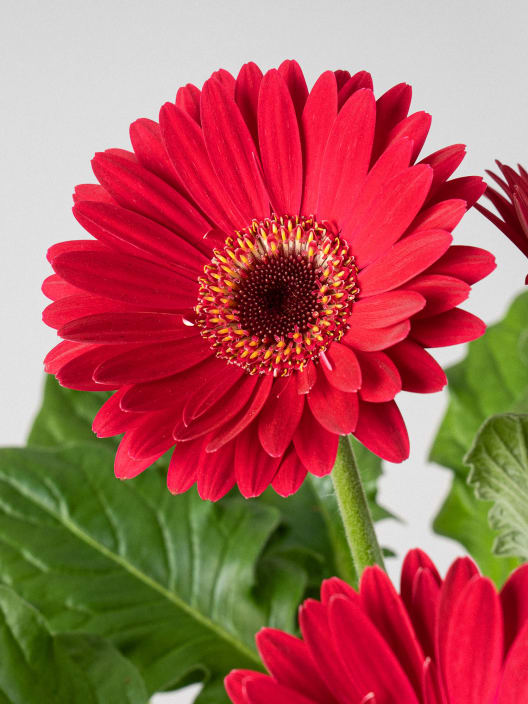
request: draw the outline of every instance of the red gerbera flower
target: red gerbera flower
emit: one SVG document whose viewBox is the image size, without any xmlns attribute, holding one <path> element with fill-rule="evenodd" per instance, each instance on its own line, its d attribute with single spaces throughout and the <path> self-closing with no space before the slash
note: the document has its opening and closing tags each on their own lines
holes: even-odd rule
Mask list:
<svg viewBox="0 0 528 704">
<path fill-rule="evenodd" d="M 500 217 L 481 205 L 477 205 L 478 210 L 483 214 L 494 224 L 528 257 L 528 173 L 519 163 L 518 168 L 519 174 L 512 168 L 496 160 L 497 165 L 503 175 L 504 179 L 488 169 L 486 173 L 500 186 L 505 195 L 488 185 L 484 195 L 490 200 L 495 207 Z M 528 285 L 528 274 L 524 282 Z"/>
<path fill-rule="evenodd" d="M 243 66 L 236 80 L 226 71 L 218 71 L 199 89 L 189 84 L 161 109 L 160 124 L 142 118 L 131 125 L 132 152 L 114 149 L 95 155 L 92 169 L 101 184 L 76 187 L 74 215 L 96 241 L 72 241 L 53 246 L 48 255 L 56 274 L 45 281 L 44 291 L 53 301 L 43 318 L 64 340 L 46 358 L 46 369 L 67 387 L 84 390 L 117 390 L 95 418 L 93 429 L 100 437 L 124 433 L 116 458 L 117 477 L 134 477 L 175 445 L 168 473 L 169 490 L 182 493 L 196 482 L 202 498 L 218 499 L 236 483 L 245 496 L 259 495 L 270 483 L 283 496 L 296 491 L 308 471 L 321 476 L 333 468 L 340 434 L 352 433 L 376 454 L 395 462 L 408 457 L 408 436 L 394 398 L 401 389 L 423 393 L 438 391 L 445 383 L 444 372 L 424 348 L 466 342 L 484 333 L 484 323 L 456 306 L 469 295 L 470 285 L 494 269 L 493 256 L 478 248 L 451 245 L 451 231 L 485 187 L 478 176 L 447 180 L 464 156 L 463 145 L 447 147 L 414 164 L 429 130 L 430 117 L 423 111 L 407 116 L 412 89 L 400 83 L 375 101 L 369 74 L 326 71 L 309 92 L 297 62 L 287 61 L 264 76 L 253 62 Z"/>
<path fill-rule="evenodd" d="M 327 579 L 322 585 L 320 602 L 308 599 L 300 609 L 300 624 L 304 641 L 276 629 L 263 629 L 257 636 L 258 648 L 270 675 L 248 671 L 234 671 L 226 679 L 227 692 L 234 704 L 412 704 L 520 704 L 528 701 L 528 565 L 524 565 L 511 575 L 499 595 L 490 580 L 480 576 L 474 563 L 468 558 L 456 559 L 443 581 L 430 559 L 419 549 L 407 554 L 402 572 L 400 597 L 385 573 L 377 566 L 367 568 L 362 576 L 359 593 L 338 578 Z"/>
</svg>

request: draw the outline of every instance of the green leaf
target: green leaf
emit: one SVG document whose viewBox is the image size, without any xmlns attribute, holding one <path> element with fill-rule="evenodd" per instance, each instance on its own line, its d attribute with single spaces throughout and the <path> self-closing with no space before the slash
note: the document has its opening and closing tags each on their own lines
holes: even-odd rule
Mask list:
<svg viewBox="0 0 528 704">
<path fill-rule="evenodd" d="M 93 419 L 100 407 L 109 397 L 109 393 L 99 392 L 82 392 L 61 387 L 54 377 L 50 375 L 46 375 L 42 405 L 33 423 L 28 439 L 28 444 L 45 447 L 93 441 L 104 444 L 115 445 L 115 440 L 98 440 L 91 429 Z"/>
<path fill-rule="evenodd" d="M 524 415 L 505 414 L 491 418 L 483 425 L 476 438 L 473 446 L 464 461 L 470 466 L 469 484 L 474 487 L 477 498 L 495 503 L 488 513 L 489 522 L 493 530 L 500 532 L 493 546 L 495 554 L 503 556 L 516 556 L 528 561 L 528 416 Z"/>
<path fill-rule="evenodd" d="M 7 704 L 107 704 L 145 704 L 148 699 L 147 691 L 137 669 L 109 643 L 98 636 L 82 634 L 70 634 L 52 635 L 43 617 L 11 589 L 0 585 L 0 702 Z"/>
<path fill-rule="evenodd" d="M 298 564 L 308 574 L 309 584 L 308 595 L 315 594 L 324 578 L 337 574 L 353 583 L 356 578 L 334 495 L 331 478 L 308 475 L 300 490 L 294 495 L 284 499 L 270 489 L 262 496 L 250 502 L 273 507 L 280 512 L 280 521 L 258 566 L 260 575 L 269 575 L 272 568 L 281 571 L 282 561 Z M 53 376 L 47 376 L 43 402 L 30 434 L 28 444 L 39 446 L 57 446 L 86 441 L 115 447 L 115 439 L 99 440 L 91 431 L 92 420 L 101 404 L 107 399 L 109 394 L 74 391 L 60 386 Z M 377 503 L 377 482 L 382 473 L 382 461 L 353 438 L 352 440 L 374 521 L 392 517 L 391 513 Z M 235 489 L 229 498 L 220 502 L 229 501 L 232 496 L 240 496 Z M 166 466 L 166 461 L 160 460 L 160 466 Z"/>
<path fill-rule="evenodd" d="M 449 494 L 434 523 L 435 530 L 462 543 L 478 562 L 483 572 L 501 584 L 517 563 L 514 559 L 494 556 L 491 549 L 496 536 L 488 524 L 487 515 L 490 507 L 477 499 L 471 487 L 467 485 L 468 469 L 462 460 L 471 446 L 480 426 L 491 415 L 507 412 L 521 412 L 528 409 L 528 367 L 527 358 L 528 312 L 528 293 L 523 293 L 512 305 L 505 318 L 497 324 L 490 327 L 482 338 L 470 343 L 467 356 L 464 360 L 447 371 L 450 402 L 432 449 L 430 459 L 454 471 L 453 483 Z"/>
<path fill-rule="evenodd" d="M 254 634 L 265 624 L 294 631 L 296 610 L 307 585 L 303 569 L 286 559 L 267 565 L 266 574 L 257 585 L 255 576 L 256 564 L 265 545 L 282 520 L 274 507 L 235 498 L 217 504 L 201 501 L 194 490 L 176 498 L 169 494 L 159 469 L 153 468 L 131 482 L 118 482 L 113 475 L 113 452 L 95 443 L 59 449 L 0 449 L 0 579 L 13 586 L 45 615 L 53 632 L 76 631 L 95 633 L 110 639 L 138 667 L 151 693 L 185 681 L 208 680 L 214 687 L 232 667 L 261 668 L 254 644 Z"/>
</svg>

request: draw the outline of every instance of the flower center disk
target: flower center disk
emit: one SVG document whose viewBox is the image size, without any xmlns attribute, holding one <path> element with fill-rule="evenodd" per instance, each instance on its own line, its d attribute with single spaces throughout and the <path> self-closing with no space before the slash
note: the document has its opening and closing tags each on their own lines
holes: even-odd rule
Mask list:
<svg viewBox="0 0 528 704">
<path fill-rule="evenodd" d="M 357 268 L 346 244 L 326 227 L 307 217 L 273 217 L 261 221 L 253 220 L 249 227 L 226 239 L 223 251 L 214 250 L 214 258 L 204 268 L 204 275 L 200 280 L 199 298 L 195 310 L 202 336 L 207 339 L 218 356 L 240 366 L 250 373 L 272 373 L 276 376 L 286 376 L 294 371 L 304 369 L 309 360 L 316 360 L 328 347 L 333 340 L 339 340 L 346 332 L 352 304 L 358 295 Z"/>
</svg>

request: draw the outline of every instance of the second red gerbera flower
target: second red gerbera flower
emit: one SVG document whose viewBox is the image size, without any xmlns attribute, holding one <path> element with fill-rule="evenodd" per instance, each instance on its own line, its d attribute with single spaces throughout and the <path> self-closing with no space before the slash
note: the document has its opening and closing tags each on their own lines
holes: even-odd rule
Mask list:
<svg viewBox="0 0 528 704">
<path fill-rule="evenodd" d="M 96 155 L 92 166 L 100 184 L 76 188 L 74 216 L 97 241 L 68 241 L 50 248 L 49 257 L 55 272 L 43 285 L 52 302 L 43 318 L 64 340 L 46 357 L 46 370 L 71 389 L 117 391 L 98 413 L 93 426 L 99 437 L 125 433 L 116 457 L 116 475 L 122 478 L 134 477 L 175 445 L 168 473 L 169 490 L 181 493 L 197 482 L 201 497 L 216 500 L 237 483 L 244 496 L 259 495 L 270 483 L 282 496 L 296 491 L 308 471 L 322 476 L 334 465 L 339 435 L 352 433 L 377 455 L 395 462 L 407 458 L 409 449 L 406 429 L 394 398 L 402 389 L 424 394 L 442 389 L 446 375 L 425 348 L 466 342 L 484 333 L 484 323 L 456 306 L 468 297 L 471 285 L 494 269 L 493 256 L 478 248 L 452 245 L 451 230 L 484 190 L 480 177 L 448 179 L 464 157 L 463 145 L 450 146 L 415 163 L 429 129 L 430 117 L 421 111 L 408 116 L 411 88 L 400 83 L 375 101 L 369 74 L 326 71 L 309 92 L 298 64 L 289 61 L 263 75 L 254 63 L 243 66 L 236 80 L 226 71 L 215 72 L 200 91 L 190 84 L 161 109 L 160 124 L 142 118 L 130 126 L 134 152 L 112 150 Z"/>
<path fill-rule="evenodd" d="M 380 567 L 368 567 L 362 574 L 359 593 L 336 577 L 325 581 L 321 589 L 321 602 L 309 599 L 301 606 L 299 619 L 303 640 L 274 629 L 263 629 L 257 636 L 258 649 L 271 675 L 248 671 L 234 671 L 226 678 L 226 688 L 234 704 L 420 704 L 521 704 L 528 700 L 528 565 L 524 565 L 511 575 L 499 596 L 490 580 L 479 575 L 477 568 L 469 558 L 456 559 L 443 581 L 427 554 L 414 549 L 406 557 L 402 570 L 400 596 Z"/>
</svg>

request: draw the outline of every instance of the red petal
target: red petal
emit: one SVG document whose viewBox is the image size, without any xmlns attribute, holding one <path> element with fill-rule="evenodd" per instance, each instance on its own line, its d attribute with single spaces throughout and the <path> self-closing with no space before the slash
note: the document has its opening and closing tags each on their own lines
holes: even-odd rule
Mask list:
<svg viewBox="0 0 528 704">
<path fill-rule="evenodd" d="M 203 271 L 203 265 L 208 262 L 206 256 L 194 246 L 178 235 L 148 218 L 121 207 L 109 204 L 81 201 L 74 206 L 73 213 L 78 222 L 93 236 L 110 247 L 113 254 L 116 249 L 125 254 L 146 259 L 160 265 L 178 269 L 179 273 L 193 280 Z M 201 236 L 208 230 L 207 222 L 203 221 L 203 225 L 198 228 Z M 192 229 L 197 230 L 196 224 Z"/>
<path fill-rule="evenodd" d="M 498 596 L 492 583 L 486 578 L 475 577 L 465 588 L 454 607 L 449 624 L 446 642 L 446 656 L 445 667 L 446 688 L 450 700 L 464 702 L 464 704 L 490 704 L 494 702 L 499 680 L 503 650 L 503 639 L 502 616 Z"/>
<path fill-rule="evenodd" d="M 410 619 L 400 598 L 386 574 L 378 566 L 368 568 L 363 572 L 360 583 L 360 592 L 361 600 L 364 610 L 398 659 L 404 671 L 413 685 L 416 693 L 420 693 L 424 655 L 414 632 Z"/>
<path fill-rule="evenodd" d="M 325 354 L 325 359 L 321 361 L 321 368 L 326 376 L 330 384 L 337 389 L 346 392 L 353 392 L 358 390 L 361 385 L 361 369 L 356 354 L 348 347 L 338 342 L 333 342 Z"/>
<path fill-rule="evenodd" d="M 301 146 L 297 118 L 292 100 L 285 83 L 276 70 L 270 70 L 264 77 L 261 84 L 258 107 L 258 130 L 263 170 L 270 198 L 274 211 L 278 213 L 295 214 L 299 212 L 301 202 L 303 173 Z"/>
<path fill-rule="evenodd" d="M 198 418 L 192 421 L 187 428 L 183 423 L 174 430 L 174 437 L 176 440 L 187 441 L 200 437 L 224 425 L 241 410 L 251 397 L 254 388 L 257 383 L 258 379 L 253 376 L 245 375 L 239 382 L 222 397 L 222 403 L 218 403 Z"/>
<path fill-rule="evenodd" d="M 114 468 L 115 476 L 119 479 L 130 479 L 135 477 L 154 464 L 163 453 L 139 460 L 135 460 L 130 457 L 128 453 L 128 449 L 130 442 L 130 436 L 128 431 L 120 443 L 115 457 Z"/>
<path fill-rule="evenodd" d="M 255 145 L 233 97 L 216 80 L 208 80 L 204 85 L 202 93 L 201 112 L 204 138 L 208 154 L 218 178 L 224 186 L 237 209 L 244 218 L 242 227 L 248 224 L 254 218 L 260 219 L 269 216 L 269 198 L 260 178 L 258 167 L 258 157 Z"/>
<path fill-rule="evenodd" d="M 313 387 L 316 381 L 317 376 L 316 373 L 316 368 L 312 360 L 310 360 L 304 370 L 296 374 L 297 378 L 298 394 L 307 394 Z"/>
<path fill-rule="evenodd" d="M 433 180 L 431 186 L 431 193 L 434 193 L 438 187 L 444 183 L 460 164 L 466 155 L 465 145 L 461 144 L 456 144 L 441 149 L 425 157 L 420 163 L 424 163 L 430 165 L 434 171 Z"/>
<path fill-rule="evenodd" d="M 54 270 L 68 282 L 90 293 L 108 297 L 115 300 L 157 310 L 186 311 L 193 308 L 196 302 L 197 292 L 197 283 L 192 282 L 175 271 L 169 270 L 142 259 L 115 252 L 66 252 L 53 259 Z"/>
<path fill-rule="evenodd" d="M 278 69 L 279 74 L 285 82 L 291 95 L 299 122 L 308 96 L 308 90 L 303 73 L 297 61 L 293 60 L 285 60 L 280 65 Z"/>
<path fill-rule="evenodd" d="M 409 457 L 409 441 L 406 427 L 400 412 L 395 402 L 391 401 L 383 403 L 368 403 L 360 400 L 359 419 L 354 435 L 361 442 L 370 450 L 383 459 L 393 462 L 401 462 Z"/>
<path fill-rule="evenodd" d="M 351 702 L 358 700 L 363 694 L 356 684 L 355 679 L 343 666 L 338 653 L 342 648 L 331 636 L 328 620 L 328 608 L 320 603 L 312 599 L 307 599 L 299 610 L 299 622 L 304 640 L 308 647 L 313 660 L 316 664 L 318 671 L 328 688 L 334 695 L 338 702 L 342 702 L 344 692 Z"/>
<path fill-rule="evenodd" d="M 64 365 L 84 352 L 94 348 L 94 345 L 88 345 L 67 341 L 62 341 L 48 352 L 44 360 L 44 369 L 47 373 L 56 374 L 60 369 Z"/>
<path fill-rule="evenodd" d="M 404 287 L 407 290 L 412 290 L 421 294 L 426 300 L 426 307 L 415 316 L 415 320 L 440 314 L 455 307 L 460 303 L 467 299 L 471 290 L 469 285 L 459 279 L 448 276 L 427 273 L 416 277 Z"/>
<path fill-rule="evenodd" d="M 184 111 L 194 120 L 200 125 L 200 91 L 194 84 L 187 84 L 187 85 L 180 87 L 177 92 L 175 102 L 176 106 Z"/>
<path fill-rule="evenodd" d="M 145 118 L 140 118 L 130 125 L 130 138 L 139 163 L 168 183 L 176 187 L 181 192 L 185 193 L 186 191 L 179 176 L 176 172 L 164 146 L 159 125 L 155 121 Z"/>
<path fill-rule="evenodd" d="M 185 198 L 163 180 L 140 165 L 105 153 L 97 153 L 92 162 L 92 168 L 100 183 L 112 194 L 119 205 L 134 211 L 163 225 L 178 233 L 187 241 L 200 240 L 210 227 L 209 223 Z M 176 251 L 179 251 L 180 238 L 174 238 Z M 105 211 L 112 213 L 111 208 Z"/>
<path fill-rule="evenodd" d="M 216 71 L 212 73 L 210 78 L 214 79 L 223 86 L 228 93 L 234 95 L 235 87 L 235 79 L 232 74 L 228 71 L 221 68 Z"/>
<path fill-rule="evenodd" d="M 436 665 L 431 659 L 427 658 L 423 667 L 423 704 L 449 704 L 446 699 L 444 694 L 443 689 L 438 673 Z"/>
<path fill-rule="evenodd" d="M 377 202 L 368 215 L 355 225 L 354 230 L 350 229 L 347 239 L 351 244 L 359 266 L 363 268 L 386 252 L 400 237 L 405 231 L 421 208 L 428 193 L 433 173 L 430 167 L 423 165 L 418 165 L 410 168 L 393 178 L 386 186 Z"/>
<path fill-rule="evenodd" d="M 74 320 L 91 315 L 103 313 L 118 312 L 130 312 L 137 311 L 138 307 L 133 305 L 109 300 L 110 299 L 100 296 L 92 296 L 78 289 L 70 287 L 79 293 L 63 297 L 49 305 L 44 309 L 42 317 L 44 323 L 52 328 L 59 329 L 66 324 Z M 65 286 L 70 286 L 70 285 L 64 282 Z"/>
<path fill-rule="evenodd" d="M 301 418 L 304 406 L 304 396 L 297 393 L 296 384 L 292 380 L 280 395 L 277 395 L 276 382 L 273 386 L 268 399 L 259 416 L 258 425 L 258 436 L 261 444 L 265 451 L 273 457 L 282 457 L 290 443 Z"/>
<path fill-rule="evenodd" d="M 437 621 L 437 613 L 440 594 L 440 587 L 433 574 L 430 570 L 424 569 L 419 569 L 414 578 L 411 602 L 407 606 L 416 633 L 418 637 L 425 655 L 433 657 L 435 653 L 435 629 Z"/>
<path fill-rule="evenodd" d="M 356 427 L 358 415 L 358 401 L 356 393 L 348 393 L 337 389 L 330 385 L 323 373 L 319 369 L 318 374 L 318 380 L 308 396 L 308 403 L 312 413 L 321 426 L 332 433 L 344 435 L 352 432 Z"/>
<path fill-rule="evenodd" d="M 109 203 L 115 204 L 115 201 L 109 193 L 101 186 L 97 184 L 80 184 L 75 186 L 73 197 L 74 204 L 82 200 Z"/>
<path fill-rule="evenodd" d="M 359 284 L 361 296 L 369 296 L 397 288 L 422 272 L 446 252 L 452 240 L 451 235 L 443 230 L 433 230 L 416 233 L 401 240 L 395 244 L 382 256 L 362 271 L 359 277 Z"/>
<path fill-rule="evenodd" d="M 75 296 L 82 293 L 83 296 L 85 296 L 84 292 L 72 286 L 55 274 L 52 274 L 45 279 L 42 285 L 42 292 L 45 296 L 53 301 L 57 301 L 63 298 Z M 51 325 L 46 320 L 45 323 Z"/>
<path fill-rule="evenodd" d="M 100 242 L 89 239 L 87 240 L 81 240 L 65 241 L 52 245 L 48 250 L 46 256 L 47 260 L 52 264 L 55 258 L 64 253 L 68 253 L 76 251 L 91 252 L 98 252 L 109 253 L 114 251 L 106 245 Z M 78 288 L 76 292 L 80 292 Z"/>
<path fill-rule="evenodd" d="M 166 103 L 162 108 L 160 114 L 160 125 L 165 147 L 168 153 L 179 178 L 200 208 L 220 229 L 229 232 L 238 227 L 243 227 L 247 224 L 242 216 L 233 205 L 223 186 L 219 181 L 212 167 L 205 145 L 202 132 L 196 122 L 183 111 L 170 103 Z"/>
<path fill-rule="evenodd" d="M 58 380 L 61 385 L 66 387 L 83 391 L 104 391 L 116 389 L 117 384 L 106 384 L 98 383 L 92 379 L 94 370 L 102 362 L 117 354 L 120 346 L 106 345 L 101 345 L 83 352 L 67 363 L 62 366 L 56 374 Z"/>
<path fill-rule="evenodd" d="M 456 199 L 452 199 L 437 203 L 425 209 L 420 211 L 411 225 L 409 232 L 411 234 L 418 230 L 441 229 L 451 232 L 459 222 L 466 212 L 467 206 L 465 200 Z"/>
<path fill-rule="evenodd" d="M 413 588 L 415 577 L 419 570 L 427 570 L 431 573 L 438 585 L 440 585 L 442 581 L 435 565 L 425 552 L 419 549 L 413 549 L 408 552 L 404 560 L 401 573 L 401 584 L 400 588 L 402 599 L 406 605 L 412 605 L 412 600 Z"/>
<path fill-rule="evenodd" d="M 359 605 L 361 605 L 361 600 L 358 593 L 350 585 L 339 578 L 333 577 L 323 581 L 321 587 L 321 600 L 323 604 L 328 605 L 332 596 L 338 594 L 345 597 L 350 600 L 354 601 Z"/>
<path fill-rule="evenodd" d="M 206 453 L 214 452 L 221 447 L 234 438 L 248 426 L 258 415 L 265 403 L 269 395 L 272 385 L 272 379 L 271 375 L 266 375 L 260 378 L 249 400 L 245 406 L 230 422 L 213 433 L 206 448 Z"/>
<path fill-rule="evenodd" d="M 374 691 L 379 701 L 394 704 L 419 704 L 412 687 L 397 658 L 379 632 L 358 604 L 336 595 L 331 599 L 329 607 L 329 618 L 331 629 L 335 642 L 339 644 L 339 652 L 341 661 L 361 693 Z"/>
<path fill-rule="evenodd" d="M 281 496 L 286 497 L 294 493 L 299 489 L 307 474 L 307 470 L 302 464 L 295 451 L 294 447 L 292 445 L 284 456 L 277 472 L 273 480 L 272 485 L 273 489 Z"/>
<path fill-rule="evenodd" d="M 238 106 L 255 144 L 258 145 L 258 129 L 257 122 L 258 100 L 260 86 L 262 79 L 262 72 L 258 66 L 253 62 L 248 62 L 242 66 L 236 80 L 235 91 L 235 100 Z"/>
<path fill-rule="evenodd" d="M 222 366 L 214 364 L 211 359 L 211 365 L 206 372 L 207 380 L 202 384 L 197 384 L 194 390 L 192 388 L 186 396 L 186 401 L 183 411 L 183 420 L 185 425 L 189 426 L 193 420 L 199 417 L 212 408 L 222 397 L 225 394 L 231 390 L 244 374 L 244 370 L 234 365 L 228 365 L 222 360 L 215 358 Z"/>
<path fill-rule="evenodd" d="M 258 496 L 270 485 L 277 472 L 281 459 L 280 457 L 272 457 L 260 446 L 256 422 L 252 423 L 236 437 L 235 458 L 235 473 L 238 487 L 243 496 L 247 498 Z"/>
<path fill-rule="evenodd" d="M 256 638 L 257 646 L 267 669 L 274 678 L 283 685 L 301 694 L 312 698 L 317 702 L 327 702 L 331 704 L 336 701 L 332 696 L 318 674 L 313 661 L 306 645 L 302 640 L 280 630 L 266 628 L 257 633 Z"/>
<path fill-rule="evenodd" d="M 94 379 L 102 383 L 122 384 L 127 383 L 139 383 L 170 376 L 193 367 L 212 355 L 212 351 L 200 336 L 189 336 L 178 340 L 162 344 L 156 343 L 129 350 L 102 363 L 95 370 Z"/>
<path fill-rule="evenodd" d="M 410 329 L 410 323 L 408 319 L 402 322 L 385 328 L 370 328 L 351 325 L 349 329 L 341 341 L 352 348 L 365 351 L 376 351 L 385 349 L 405 339 L 409 333 Z"/>
<path fill-rule="evenodd" d="M 85 342 L 115 344 L 142 343 L 149 344 L 154 336 L 159 343 L 173 339 L 181 338 L 184 327 L 181 316 L 161 313 L 107 313 L 96 315 L 90 315 L 68 323 L 59 329 L 58 333 L 60 337 L 74 341 Z"/>
<path fill-rule="evenodd" d="M 346 70 L 339 69 L 332 72 L 334 75 L 337 84 L 338 90 L 346 83 L 351 76 L 350 72 Z"/>
<path fill-rule="evenodd" d="M 127 431 L 128 443 L 128 454 L 132 459 L 139 460 L 149 458 L 155 455 L 159 456 L 165 452 L 174 445 L 174 440 L 172 434 L 173 428 L 179 419 L 179 414 L 173 409 L 169 409 L 157 413 L 147 414 L 130 430 Z"/>
<path fill-rule="evenodd" d="M 339 89 L 338 96 L 338 108 L 340 111 L 348 99 L 357 91 L 364 88 L 371 90 L 373 90 L 373 84 L 371 74 L 366 71 L 358 71 L 355 75 L 350 77 Z"/>
<path fill-rule="evenodd" d="M 402 83 L 391 88 L 376 101 L 376 127 L 372 158 L 373 163 L 378 158 L 381 153 L 387 146 L 389 135 L 393 127 L 406 117 L 411 103 L 412 90 L 409 85 Z"/>
<path fill-rule="evenodd" d="M 101 407 L 93 420 L 92 427 L 93 432 L 99 437 L 109 437 L 120 434 L 134 425 L 134 423 L 140 420 L 139 414 L 133 414 L 123 411 L 120 406 L 120 402 L 129 387 L 122 387 L 111 396 Z"/>
<path fill-rule="evenodd" d="M 523 629 L 512 646 L 505 663 L 497 700 L 497 704 L 510 704 L 524 702 L 528 701 L 528 623 L 526 623 Z"/>
<path fill-rule="evenodd" d="M 381 328 L 393 325 L 411 317 L 425 306 L 425 299 L 418 293 L 407 291 L 390 291 L 360 300 L 354 303 L 350 320 L 351 327 Z M 343 339 L 347 342 L 347 334 Z"/>
<path fill-rule="evenodd" d="M 370 221 L 373 211 L 387 189 L 387 185 L 397 176 L 408 170 L 412 149 L 412 140 L 406 138 L 391 144 L 382 154 L 372 167 L 355 199 L 349 202 L 341 227 L 341 235 L 347 240 L 352 239 L 356 231 L 362 227 L 362 223 Z"/>
<path fill-rule="evenodd" d="M 411 334 L 413 338 L 425 347 L 439 347 L 467 342 L 475 339 L 483 335 L 486 329 L 485 324 L 478 318 L 469 312 L 455 308 L 438 315 L 423 319 L 413 321 Z"/>
<path fill-rule="evenodd" d="M 454 245 L 448 249 L 446 253 L 429 269 L 428 273 L 435 274 L 440 274 L 453 276 L 464 281 L 470 285 L 482 279 L 494 270 L 496 266 L 494 256 L 486 250 L 472 246 Z"/>
<path fill-rule="evenodd" d="M 233 670 L 224 678 L 225 689 L 233 704 L 248 704 L 248 701 L 245 690 L 245 682 L 250 678 L 254 679 L 267 677 L 265 675 L 247 670 Z"/>
<path fill-rule="evenodd" d="M 438 623 L 436 636 L 437 644 L 436 648 L 438 665 L 445 682 L 445 669 L 444 664 L 449 655 L 447 651 L 447 644 L 448 628 L 451 621 L 454 608 L 464 588 L 472 578 L 478 576 L 478 570 L 475 564 L 471 559 L 467 558 L 458 558 L 450 567 L 447 573 L 441 589 L 440 600 L 438 608 L 437 623 Z"/>
<path fill-rule="evenodd" d="M 318 78 L 309 95 L 302 116 L 302 145 L 304 160 L 304 187 L 301 212 L 307 215 L 314 214 L 318 198 L 323 156 L 331 129 L 337 115 L 337 91 L 335 78 L 332 71 L 327 71 Z"/>
<path fill-rule="evenodd" d="M 185 492 L 197 481 L 197 469 L 200 459 L 200 455 L 203 450 L 203 441 L 196 441 L 198 442 L 176 443 L 168 468 L 167 479 L 167 488 L 173 494 L 180 494 Z"/>
<path fill-rule="evenodd" d="M 217 501 L 232 489 L 235 483 L 234 462 L 234 443 L 230 443 L 216 452 L 210 454 L 202 453 L 200 462 L 197 471 L 197 487 L 199 495 L 203 500 Z"/>
<path fill-rule="evenodd" d="M 340 221 L 347 211 L 350 203 L 358 193 L 367 174 L 370 161 L 375 122 L 375 103 L 372 91 L 363 89 L 354 94 L 339 113 L 330 132 L 323 158 L 321 173 L 325 176 L 320 183 L 317 210 L 318 218 Z"/>
<path fill-rule="evenodd" d="M 153 411 L 171 407 L 179 407 L 182 413 L 189 394 L 197 393 L 208 387 L 211 377 L 222 375 L 225 370 L 225 362 L 215 357 L 209 357 L 204 361 L 178 374 L 153 381 L 134 384 L 124 396 L 121 404 L 122 408 L 128 411 Z"/>
<path fill-rule="evenodd" d="M 456 198 L 466 201 L 468 209 L 473 206 L 484 192 L 486 188 L 486 184 L 481 177 L 473 176 L 469 176 L 449 180 L 439 188 L 434 197 L 435 202 Z"/>
<path fill-rule="evenodd" d="M 418 393 L 431 393 L 439 391 L 446 385 L 447 381 L 446 375 L 442 368 L 430 354 L 424 350 L 422 346 L 410 340 L 405 340 L 388 349 L 387 354 L 397 366 L 401 378 L 403 390 Z"/>
<path fill-rule="evenodd" d="M 505 640 L 505 651 L 507 651 L 520 631 L 528 621 L 528 563 L 513 571 L 501 590 L 500 595 L 504 618 Z"/>
<path fill-rule="evenodd" d="M 260 678 L 258 679 L 248 679 L 245 685 L 248 704 L 269 704 L 273 701 L 276 704 L 317 704 L 314 700 L 306 697 L 288 688 L 284 687 L 270 678 Z"/>
<path fill-rule="evenodd" d="M 388 140 L 389 143 L 395 140 L 404 137 L 409 137 L 414 141 L 412 160 L 414 162 L 418 156 L 422 148 L 431 125 L 431 115 L 423 111 L 420 111 L 409 116 L 400 121 L 391 131 Z"/>
<path fill-rule="evenodd" d="M 377 403 L 391 401 L 402 388 L 402 382 L 397 368 L 393 361 L 383 352 L 361 352 L 357 352 L 359 362 L 361 367 L 362 383 L 359 393 L 361 398 L 365 401 Z"/>
<path fill-rule="evenodd" d="M 337 453 L 339 436 L 323 428 L 314 417 L 306 403 L 302 419 L 293 438 L 295 449 L 299 458 L 308 471 L 317 476 L 322 476 L 327 474 L 332 470 Z"/>
</svg>

